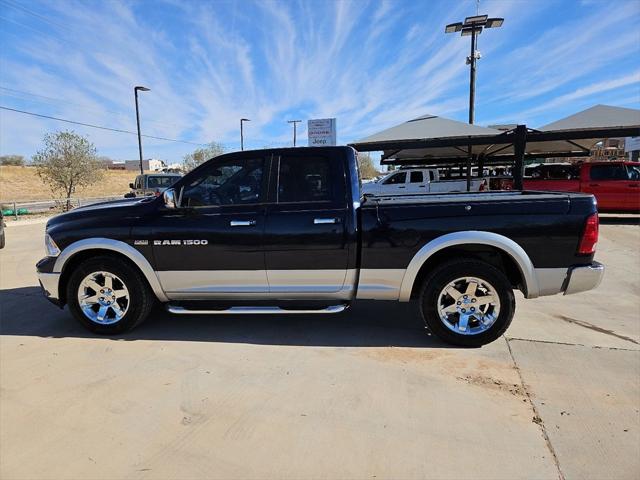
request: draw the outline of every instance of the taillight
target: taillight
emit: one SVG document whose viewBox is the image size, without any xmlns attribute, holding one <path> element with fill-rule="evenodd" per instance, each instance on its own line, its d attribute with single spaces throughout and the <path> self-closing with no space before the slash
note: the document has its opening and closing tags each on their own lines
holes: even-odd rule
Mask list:
<svg viewBox="0 0 640 480">
<path fill-rule="evenodd" d="M 578 254 L 594 254 L 597 243 L 599 232 L 599 223 L 598 214 L 594 213 L 587 218 L 582 236 L 580 242 L 578 250 Z"/>
</svg>

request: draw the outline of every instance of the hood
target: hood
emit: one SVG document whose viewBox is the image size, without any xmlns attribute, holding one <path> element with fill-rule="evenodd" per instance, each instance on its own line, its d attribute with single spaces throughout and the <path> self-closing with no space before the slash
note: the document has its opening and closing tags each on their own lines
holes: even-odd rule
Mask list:
<svg viewBox="0 0 640 480">
<path fill-rule="evenodd" d="M 148 210 L 149 206 L 159 197 L 145 197 L 141 199 L 135 198 L 110 201 L 96 203 L 76 208 L 68 212 L 57 215 L 51 218 L 47 223 L 47 228 L 63 223 L 88 218 L 103 218 L 112 217 L 127 218 L 138 217 Z"/>
</svg>

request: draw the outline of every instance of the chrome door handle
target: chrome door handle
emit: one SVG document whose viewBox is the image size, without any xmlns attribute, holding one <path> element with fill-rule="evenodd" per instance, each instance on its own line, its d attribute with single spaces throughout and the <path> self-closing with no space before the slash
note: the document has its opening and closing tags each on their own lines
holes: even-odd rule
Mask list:
<svg viewBox="0 0 640 480">
<path fill-rule="evenodd" d="M 255 226 L 257 221 L 253 220 L 231 220 L 230 222 L 230 226 L 232 227 L 241 226 Z"/>
<path fill-rule="evenodd" d="M 315 218 L 314 220 L 314 224 L 336 224 L 337 222 L 337 218 Z"/>
</svg>

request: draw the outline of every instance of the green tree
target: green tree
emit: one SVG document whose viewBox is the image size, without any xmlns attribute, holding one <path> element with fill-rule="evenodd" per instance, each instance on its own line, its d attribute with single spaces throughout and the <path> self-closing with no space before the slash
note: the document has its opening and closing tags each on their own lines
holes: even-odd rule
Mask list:
<svg viewBox="0 0 640 480">
<path fill-rule="evenodd" d="M 12 166 L 25 166 L 25 158 L 21 155 L 4 155 L 0 157 L 0 165 L 7 166 L 11 165 Z"/>
<path fill-rule="evenodd" d="M 357 157 L 359 167 L 360 175 L 362 179 L 370 179 L 375 177 L 379 175 L 379 173 L 375 167 L 371 156 L 367 151 L 366 153 L 358 152 Z"/>
<path fill-rule="evenodd" d="M 59 192 L 64 193 L 66 200 L 66 208 L 70 209 L 70 199 L 77 188 L 90 185 L 101 179 L 102 172 L 101 162 L 97 159 L 95 146 L 86 138 L 71 131 L 61 131 L 51 134 L 45 134 L 43 141 L 44 146 L 33 156 L 33 162 L 37 169 L 37 174 L 51 189 L 55 195 Z"/>
<path fill-rule="evenodd" d="M 216 142 L 212 142 L 205 147 L 197 149 L 191 153 L 185 155 L 183 161 L 185 172 L 192 170 L 209 159 L 216 157 L 224 153 L 224 149 L 222 145 Z"/>
</svg>

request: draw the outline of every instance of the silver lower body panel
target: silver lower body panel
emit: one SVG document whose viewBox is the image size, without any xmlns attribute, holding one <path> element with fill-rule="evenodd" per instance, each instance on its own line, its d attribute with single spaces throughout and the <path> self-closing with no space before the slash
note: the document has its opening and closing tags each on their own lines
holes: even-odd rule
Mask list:
<svg viewBox="0 0 640 480">
<path fill-rule="evenodd" d="M 353 298 L 357 275 L 357 269 L 338 270 L 322 269 L 317 270 L 246 270 L 190 271 L 161 271 L 155 272 L 169 300 L 269 300 L 273 299 L 284 300 L 310 300 L 349 301 Z"/>
</svg>

